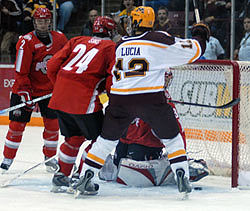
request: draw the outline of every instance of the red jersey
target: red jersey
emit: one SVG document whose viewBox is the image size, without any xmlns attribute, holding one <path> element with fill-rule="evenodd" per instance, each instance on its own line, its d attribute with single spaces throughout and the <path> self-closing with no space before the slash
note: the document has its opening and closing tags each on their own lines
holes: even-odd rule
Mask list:
<svg viewBox="0 0 250 211">
<path fill-rule="evenodd" d="M 108 76 L 108 72 L 110 72 L 115 61 L 115 44 L 112 40 L 107 40 L 95 37 L 89 37 L 82 36 L 73 38 L 65 45 L 63 49 L 56 53 L 50 60 L 47 66 L 48 76 L 54 85 L 53 94 L 49 104 L 50 108 L 73 114 L 86 114 L 98 111 L 102 109 L 102 104 L 101 104 L 98 96 L 102 90 L 100 88 L 100 84 Z"/>
<path fill-rule="evenodd" d="M 16 46 L 17 52 L 16 56 L 15 69 L 15 82 L 13 86 L 12 92 L 15 93 L 22 90 L 26 90 L 30 91 L 32 96 L 42 96 L 51 93 L 53 89 L 53 86 L 47 76 L 47 61 L 59 50 L 67 43 L 67 39 L 63 33 L 54 31 L 51 31 L 50 34 L 51 43 L 48 45 L 43 44 L 37 37 L 35 34 L 35 30 L 25 35 L 20 38 Z"/>
<path fill-rule="evenodd" d="M 156 136 L 149 125 L 142 120 L 138 118 L 134 120 L 134 121 L 129 127 L 128 129 L 126 138 L 121 138 L 120 141 L 127 144 L 131 144 L 133 143 L 143 145 L 149 147 L 164 147 L 164 146 L 160 140 L 160 139 L 156 137 Z M 186 148 L 186 144 L 185 133 L 181 125 L 177 111 L 175 106 L 173 103 L 169 103 L 173 109 L 176 118 L 180 131 L 180 133 L 183 139 L 185 148 Z M 165 95 L 168 100 L 172 99 L 171 98 L 171 97 L 166 89 L 165 91 Z"/>
</svg>

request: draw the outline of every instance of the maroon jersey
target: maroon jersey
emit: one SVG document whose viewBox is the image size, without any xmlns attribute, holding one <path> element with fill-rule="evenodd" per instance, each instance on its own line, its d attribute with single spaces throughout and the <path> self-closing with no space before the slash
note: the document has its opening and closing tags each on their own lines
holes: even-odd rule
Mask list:
<svg viewBox="0 0 250 211">
<path fill-rule="evenodd" d="M 134 121 L 129 127 L 128 129 L 126 138 L 121 138 L 120 141 L 127 144 L 131 144 L 133 143 L 143 145 L 149 147 L 165 147 L 162 143 L 159 138 L 157 138 L 149 125 L 140 119 L 138 118 L 134 120 Z M 183 139 L 185 148 L 186 148 L 186 144 L 185 133 L 181 125 L 177 111 L 175 106 L 173 103 L 169 103 L 173 109 L 175 114 L 176 119 L 180 130 L 180 133 Z M 169 94 L 167 90 L 165 90 L 165 95 L 168 100 L 171 100 L 171 96 Z"/>
<path fill-rule="evenodd" d="M 73 114 L 86 114 L 98 111 L 102 109 L 102 104 L 101 104 L 98 96 L 101 91 L 100 86 L 101 82 L 108 76 L 108 72 L 110 73 L 115 61 L 115 44 L 112 40 L 107 40 L 95 37 L 88 37 L 82 36 L 73 38 L 65 45 L 63 49 L 58 52 L 52 57 L 48 63 L 48 76 L 53 83 L 55 83 L 52 97 L 50 101 L 49 107 L 53 109 Z"/>
<path fill-rule="evenodd" d="M 53 86 L 47 76 L 47 61 L 59 50 L 67 43 L 67 39 L 63 33 L 54 31 L 51 31 L 50 34 L 51 43 L 48 45 L 43 44 L 37 37 L 33 31 L 25 35 L 20 38 L 16 46 L 17 52 L 16 56 L 15 69 L 15 82 L 13 86 L 13 93 L 17 93 L 17 92 L 22 90 L 26 90 L 30 91 L 32 96 L 40 96 L 48 94 L 52 92 Z"/>
</svg>

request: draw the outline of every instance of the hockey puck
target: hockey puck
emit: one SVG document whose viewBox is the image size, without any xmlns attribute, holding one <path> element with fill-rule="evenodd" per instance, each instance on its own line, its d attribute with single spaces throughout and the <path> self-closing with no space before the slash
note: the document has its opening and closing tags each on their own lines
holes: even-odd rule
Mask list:
<svg viewBox="0 0 250 211">
<path fill-rule="evenodd" d="M 202 187 L 194 187 L 194 190 L 200 190 L 198 191 L 202 190 Z"/>
</svg>

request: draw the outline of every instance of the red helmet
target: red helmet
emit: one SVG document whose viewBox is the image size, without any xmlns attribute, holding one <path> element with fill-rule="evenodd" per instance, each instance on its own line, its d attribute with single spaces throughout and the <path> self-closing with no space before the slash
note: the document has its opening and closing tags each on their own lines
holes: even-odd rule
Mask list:
<svg viewBox="0 0 250 211">
<path fill-rule="evenodd" d="M 105 34 L 109 35 L 110 33 L 108 32 L 112 32 L 116 26 L 116 25 L 113 19 L 107 16 L 98 16 L 95 20 L 93 26 L 93 34 Z"/>
<path fill-rule="evenodd" d="M 33 18 L 36 19 L 50 19 L 52 18 L 52 14 L 48 8 L 42 8 L 40 7 L 36 9 L 33 15 Z"/>
</svg>

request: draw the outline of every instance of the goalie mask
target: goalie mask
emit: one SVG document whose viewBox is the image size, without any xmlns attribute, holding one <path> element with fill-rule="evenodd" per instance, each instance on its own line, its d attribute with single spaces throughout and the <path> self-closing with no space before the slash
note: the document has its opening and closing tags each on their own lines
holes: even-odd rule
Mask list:
<svg viewBox="0 0 250 211">
<path fill-rule="evenodd" d="M 128 22 L 128 26 L 127 31 L 129 35 L 134 35 L 137 31 L 141 31 L 142 32 L 152 30 L 154 25 L 155 19 L 155 14 L 153 8 L 144 6 L 142 6 L 135 8 L 131 13 L 130 19 Z"/>
<path fill-rule="evenodd" d="M 116 26 L 116 25 L 113 19 L 107 16 L 98 16 L 95 20 L 93 26 L 93 34 L 99 37 L 108 37 L 112 39 Z"/>
<path fill-rule="evenodd" d="M 36 32 L 39 37 L 44 38 L 48 36 L 52 26 L 52 14 L 49 9 L 45 8 L 37 8 L 34 13 L 33 16 L 33 20 L 34 28 Z"/>
</svg>

